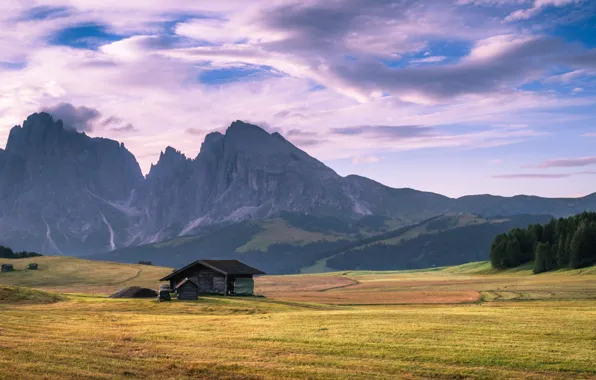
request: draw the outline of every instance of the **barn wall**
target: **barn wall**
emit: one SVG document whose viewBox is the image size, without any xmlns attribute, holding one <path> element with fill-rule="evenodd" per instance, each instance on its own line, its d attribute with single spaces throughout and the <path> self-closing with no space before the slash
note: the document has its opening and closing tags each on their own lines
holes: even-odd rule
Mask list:
<svg viewBox="0 0 596 380">
<path fill-rule="evenodd" d="M 187 282 L 182 286 L 178 289 L 178 299 L 181 300 L 197 300 L 198 295 L 197 292 L 197 287 L 192 284 Z"/>
<path fill-rule="evenodd" d="M 225 276 L 218 272 L 212 270 L 208 268 L 198 267 L 195 272 L 188 276 L 188 278 L 198 284 L 199 288 L 199 293 L 208 293 L 225 294 Z"/>
</svg>

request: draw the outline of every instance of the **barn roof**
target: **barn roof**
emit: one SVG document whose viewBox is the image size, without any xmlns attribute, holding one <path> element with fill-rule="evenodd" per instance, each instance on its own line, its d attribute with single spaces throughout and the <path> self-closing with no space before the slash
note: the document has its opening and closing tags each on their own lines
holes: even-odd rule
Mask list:
<svg viewBox="0 0 596 380">
<path fill-rule="evenodd" d="M 193 281 L 188 278 L 186 278 L 181 281 L 175 287 L 175 289 L 177 289 L 184 285 L 184 284 L 188 282 L 196 287 L 198 287 L 198 285 Z"/>
<path fill-rule="evenodd" d="M 196 266 L 204 266 L 225 275 L 260 275 L 265 273 L 257 269 L 243 263 L 237 260 L 198 260 L 178 270 L 159 280 L 162 281 L 166 281 L 179 276 L 179 275 Z"/>
</svg>

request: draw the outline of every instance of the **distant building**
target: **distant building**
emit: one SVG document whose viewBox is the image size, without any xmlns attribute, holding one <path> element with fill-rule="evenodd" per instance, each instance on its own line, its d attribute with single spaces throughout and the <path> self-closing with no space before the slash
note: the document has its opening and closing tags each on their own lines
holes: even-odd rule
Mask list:
<svg viewBox="0 0 596 380">
<path fill-rule="evenodd" d="M 247 265 L 237 260 L 199 260 L 173 272 L 159 281 L 170 281 L 170 289 L 176 289 L 184 280 L 190 281 L 197 285 L 198 293 L 229 295 L 254 295 L 254 285 L 253 276 L 266 274 L 257 269 Z"/>
<path fill-rule="evenodd" d="M 14 268 L 12 264 L 2 264 L 1 267 L 0 271 L 3 272 L 10 272 L 14 271 Z"/>
<path fill-rule="evenodd" d="M 150 261 L 138 261 L 138 264 L 143 265 L 152 265 L 152 262 Z"/>
<path fill-rule="evenodd" d="M 28 265 L 28 269 L 31 270 L 37 270 L 38 268 L 38 264 L 36 263 L 29 263 Z"/>
<path fill-rule="evenodd" d="M 197 284 L 193 281 L 186 278 L 177 285 L 175 289 L 178 296 L 176 297 L 180 300 L 197 300 L 198 298 L 199 288 Z"/>
</svg>

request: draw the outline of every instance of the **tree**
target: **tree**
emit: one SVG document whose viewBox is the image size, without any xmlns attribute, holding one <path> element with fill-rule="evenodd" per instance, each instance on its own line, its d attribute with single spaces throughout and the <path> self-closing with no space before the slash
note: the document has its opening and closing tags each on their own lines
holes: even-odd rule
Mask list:
<svg viewBox="0 0 596 380">
<path fill-rule="evenodd" d="M 500 234 L 496 236 L 491 247 L 490 256 L 490 260 L 491 264 L 494 268 L 503 269 L 507 267 L 507 234 Z"/>
<path fill-rule="evenodd" d="M 532 252 L 533 254 L 535 250 L 538 244 L 538 243 L 542 242 L 543 236 L 543 232 L 544 228 L 542 225 L 538 224 L 533 224 L 528 227 L 527 232 L 528 237 L 532 242 Z"/>
<path fill-rule="evenodd" d="M 535 274 L 545 272 L 554 269 L 556 266 L 556 258 L 554 257 L 552 248 L 550 243 L 538 243 L 535 254 L 535 263 L 533 271 Z"/>
<path fill-rule="evenodd" d="M 550 243 L 552 247 L 556 242 L 555 236 L 556 232 L 556 227 L 557 223 L 555 219 L 551 219 L 549 223 L 544 226 L 542 233 L 542 238 L 541 242 L 546 243 Z"/>
<path fill-rule="evenodd" d="M 596 261 L 596 225 L 594 222 L 590 223 L 583 221 L 575 232 L 572 239 L 569 254 L 569 264 L 571 268 L 580 268 L 594 264 Z"/>
<path fill-rule="evenodd" d="M 564 235 L 560 237 L 559 238 L 559 242 L 557 248 L 557 266 L 560 268 L 564 268 L 568 266 L 569 264 L 569 255 L 567 250 L 568 244 L 568 235 Z"/>
<path fill-rule="evenodd" d="M 533 224 L 524 229 L 517 228 L 496 237 L 491 247 L 491 262 L 494 268 L 504 268 L 513 267 L 535 260 L 534 272 L 538 273 L 552 269 L 568 267 L 577 268 L 596 264 L 596 212 L 585 212 L 578 215 L 566 218 L 552 219 L 545 225 Z"/>
<path fill-rule="evenodd" d="M 506 249 L 506 258 L 505 263 L 506 267 L 515 267 L 523 263 L 523 258 L 521 245 L 517 237 L 513 236 L 508 238 Z"/>
</svg>

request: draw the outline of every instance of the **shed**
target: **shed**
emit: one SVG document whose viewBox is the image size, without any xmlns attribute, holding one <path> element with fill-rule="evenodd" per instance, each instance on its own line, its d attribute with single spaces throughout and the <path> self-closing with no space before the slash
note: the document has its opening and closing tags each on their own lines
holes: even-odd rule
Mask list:
<svg viewBox="0 0 596 380">
<path fill-rule="evenodd" d="M 195 282 L 185 277 L 178 285 L 176 285 L 175 289 L 177 293 L 177 298 L 180 300 L 198 300 L 199 286 Z"/>
<path fill-rule="evenodd" d="M 237 260 L 199 260 L 179 269 L 159 281 L 170 281 L 170 288 L 174 288 L 185 279 L 193 281 L 198 287 L 198 293 L 229 295 L 252 295 L 254 292 L 254 285 L 253 276 L 266 274 L 261 271 Z"/>
<path fill-rule="evenodd" d="M 31 270 L 37 270 L 38 268 L 38 264 L 36 263 L 29 263 L 28 265 L 28 269 Z"/>
<path fill-rule="evenodd" d="M 1 267 L 1 272 L 10 272 L 14 271 L 14 268 L 12 264 L 2 264 Z"/>
<path fill-rule="evenodd" d="M 152 265 L 152 262 L 150 261 L 138 261 L 138 264 L 143 265 Z"/>
</svg>

